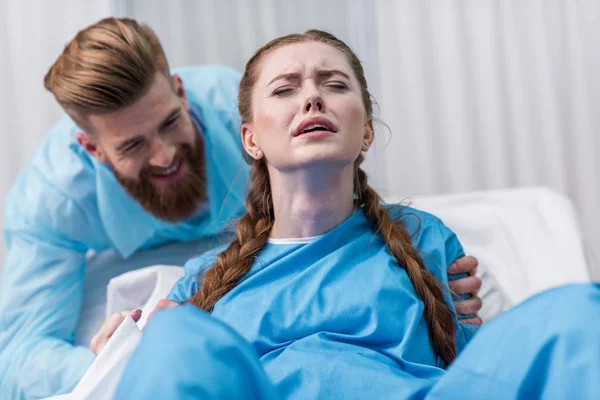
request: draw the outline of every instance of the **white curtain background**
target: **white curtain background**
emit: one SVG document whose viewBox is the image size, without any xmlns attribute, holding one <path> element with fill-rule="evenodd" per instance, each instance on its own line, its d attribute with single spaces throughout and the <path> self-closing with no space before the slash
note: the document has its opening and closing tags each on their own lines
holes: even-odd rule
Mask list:
<svg viewBox="0 0 600 400">
<path fill-rule="evenodd" d="M 242 70 L 246 61 L 260 45 L 277 36 L 313 28 L 327 29 L 348 43 L 363 61 L 371 91 L 379 103 L 379 117 L 390 127 L 379 129 L 375 147 L 366 160 L 371 179 L 383 195 L 395 197 L 546 184 L 568 194 L 576 204 L 589 253 L 589 261 L 600 279 L 600 212 L 595 208 L 600 199 L 599 163 L 594 156 L 600 147 L 600 82 L 596 76 L 600 66 L 600 2 L 589 0 L 311 0 L 296 2 L 284 0 L 107 0 L 88 2 L 73 0 L 3 0 L 0 6 L 0 164 L 0 205 L 18 173 L 60 113 L 51 96 L 43 90 L 42 79 L 50 64 L 78 30 L 107 15 L 129 15 L 153 27 L 163 43 L 172 66 L 220 63 Z M 0 260 L 4 260 L 4 242 L 0 246 Z"/>
<path fill-rule="evenodd" d="M 378 0 L 376 6 L 378 59 L 382 118 L 391 126 L 392 138 L 385 151 L 386 189 L 396 194 L 457 192 L 517 186 L 546 185 L 567 193 L 576 204 L 585 238 L 589 264 L 596 278 L 600 278 L 599 258 L 600 254 L 600 164 L 596 156 L 600 148 L 600 81 L 597 77 L 600 65 L 600 2 L 593 0 L 552 0 L 394 1 Z"/>
<path fill-rule="evenodd" d="M 0 225 L 3 226 L 5 198 L 17 175 L 42 141 L 46 131 L 63 114 L 51 95 L 43 87 L 43 79 L 47 71 L 67 43 L 81 28 L 115 12 L 114 4 L 108 0 L 85 1 L 75 0 L 0 0 L 0 210 Z M 0 273 L 4 262 L 6 249 L 3 235 L 0 241 Z"/>
</svg>

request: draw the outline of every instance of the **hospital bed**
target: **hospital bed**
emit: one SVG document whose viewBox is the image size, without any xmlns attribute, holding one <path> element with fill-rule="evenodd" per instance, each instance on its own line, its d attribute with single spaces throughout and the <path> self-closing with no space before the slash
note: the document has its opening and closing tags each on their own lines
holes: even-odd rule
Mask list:
<svg viewBox="0 0 600 400">
<path fill-rule="evenodd" d="M 516 189 L 421 197 L 411 199 L 389 198 L 388 202 L 407 204 L 429 212 L 441 218 L 458 236 L 468 254 L 475 255 L 479 261 L 478 275 L 482 278 L 481 296 L 484 304 L 479 316 L 488 321 L 534 294 L 549 288 L 569 283 L 590 281 L 575 210 L 569 199 L 558 192 L 545 188 Z M 76 335 L 76 344 L 87 346 L 108 315 L 126 309 L 142 308 L 144 314 L 137 324 L 129 317 L 124 321 L 72 393 L 56 397 L 51 400 L 94 399 L 111 399 L 128 359 L 141 337 L 141 330 L 147 316 L 159 300 L 165 297 L 176 280 L 183 275 L 182 265 L 189 259 L 227 240 L 232 236 L 182 243 L 174 243 L 140 252 L 125 261 L 112 251 L 89 255 L 84 290 L 84 304 Z"/>
<path fill-rule="evenodd" d="M 486 322 L 532 295 L 545 289 L 567 283 L 590 281 L 590 276 L 586 262 L 581 235 L 573 205 L 566 196 L 547 188 L 520 188 L 504 190 L 445 195 L 416 197 L 411 199 L 389 198 L 388 202 L 400 202 L 430 212 L 439 217 L 457 234 L 467 253 L 477 256 L 479 263 L 478 274 L 482 279 L 481 297 L 484 301 L 480 315 Z M 173 284 L 183 273 L 182 265 L 190 258 L 226 239 L 170 244 L 140 252 L 124 261 L 113 250 L 89 256 L 86 275 L 84 304 L 76 335 L 76 343 L 87 346 L 107 315 L 124 309 L 142 308 L 146 316 L 160 298 L 164 298 Z"/>
</svg>

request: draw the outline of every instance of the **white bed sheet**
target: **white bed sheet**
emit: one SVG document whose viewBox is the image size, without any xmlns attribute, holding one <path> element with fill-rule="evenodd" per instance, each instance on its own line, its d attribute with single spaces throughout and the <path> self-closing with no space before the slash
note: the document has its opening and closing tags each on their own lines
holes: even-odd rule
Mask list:
<svg viewBox="0 0 600 400">
<path fill-rule="evenodd" d="M 125 261 L 113 250 L 91 255 L 86 266 L 86 274 L 84 284 L 84 299 L 81 314 L 76 332 L 76 344 L 88 347 L 93 337 L 112 310 L 120 311 L 126 308 L 142 308 L 144 304 L 143 299 L 149 300 L 152 294 L 158 295 L 160 287 L 165 288 L 170 284 L 169 278 L 156 276 L 154 282 L 148 274 L 143 272 L 142 268 L 161 265 L 183 266 L 186 261 L 208 250 L 225 242 L 228 238 L 224 236 L 219 238 L 204 239 L 196 241 L 173 243 L 159 247 L 138 252 Z M 127 303 L 128 296 L 122 294 L 126 291 L 123 287 L 129 279 L 134 278 L 132 275 L 122 275 L 139 269 L 142 285 L 130 292 L 137 304 Z M 113 277 L 118 285 L 108 285 Z M 111 298 L 110 309 L 107 309 L 107 298 Z M 124 305 L 128 306 L 118 310 L 117 308 Z M 121 304 L 117 299 L 121 296 Z M 109 288 L 111 293 L 107 295 Z M 126 278 L 116 278 L 121 276 Z"/>
<path fill-rule="evenodd" d="M 141 331 L 131 317 L 127 316 L 126 318 L 116 330 L 111 338 L 81 379 L 72 392 L 62 395 L 47 398 L 46 400 L 108 400 L 112 399 L 116 390 L 127 363 L 141 339 Z"/>
</svg>

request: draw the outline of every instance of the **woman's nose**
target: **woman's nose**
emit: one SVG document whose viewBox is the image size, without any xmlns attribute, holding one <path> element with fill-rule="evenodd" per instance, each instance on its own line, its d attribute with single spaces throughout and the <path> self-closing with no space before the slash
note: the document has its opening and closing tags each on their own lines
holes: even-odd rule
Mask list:
<svg viewBox="0 0 600 400">
<path fill-rule="evenodd" d="M 326 110 L 325 102 L 319 87 L 318 82 L 311 79 L 305 81 L 303 89 L 303 93 L 305 97 L 304 103 L 302 109 L 303 113 L 307 114 L 310 112 L 317 112 L 324 113 Z"/>
<path fill-rule="evenodd" d="M 307 99 L 304 109 L 304 111 L 307 113 L 311 111 L 325 112 L 325 107 L 323 99 L 319 96 L 312 96 Z"/>
<path fill-rule="evenodd" d="M 324 113 L 326 110 L 325 103 L 320 91 L 319 91 L 318 87 L 313 84 L 308 84 L 305 90 L 305 94 L 306 98 L 303 107 L 303 112 L 306 113 L 313 112 L 317 112 Z"/>
</svg>

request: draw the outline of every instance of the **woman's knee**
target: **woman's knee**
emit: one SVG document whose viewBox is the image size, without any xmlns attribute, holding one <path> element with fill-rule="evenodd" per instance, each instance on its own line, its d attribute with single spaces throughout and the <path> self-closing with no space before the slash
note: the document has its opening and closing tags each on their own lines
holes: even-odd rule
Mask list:
<svg viewBox="0 0 600 400">
<path fill-rule="evenodd" d="M 157 312 L 144 331 L 142 342 L 148 342 L 153 349 L 160 349 L 166 344 L 164 356 L 178 358 L 182 353 L 187 354 L 195 350 L 205 355 L 207 349 L 234 349 L 250 347 L 248 343 L 234 330 L 222 322 L 214 318 L 207 313 L 190 305 L 185 305 L 179 307 L 161 310 Z"/>
<path fill-rule="evenodd" d="M 600 311 L 600 284 L 594 283 L 582 283 L 580 284 L 570 284 L 547 290 L 533 297 L 524 303 L 522 307 L 529 307 L 549 317 L 559 317 L 571 320 L 575 318 L 585 318 L 591 314 L 596 316 Z"/>
<path fill-rule="evenodd" d="M 587 335 L 600 334 L 600 324 L 591 316 L 600 314 L 600 285 L 591 283 L 585 284 L 571 284 L 547 290 L 532 297 L 500 317 L 498 323 L 511 325 L 517 328 L 524 328 L 531 332 L 535 332 L 539 335 L 553 337 L 557 335 L 565 335 L 570 333 Z"/>
</svg>

